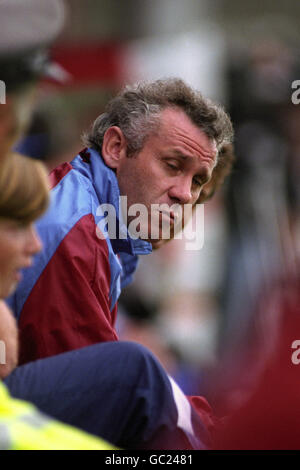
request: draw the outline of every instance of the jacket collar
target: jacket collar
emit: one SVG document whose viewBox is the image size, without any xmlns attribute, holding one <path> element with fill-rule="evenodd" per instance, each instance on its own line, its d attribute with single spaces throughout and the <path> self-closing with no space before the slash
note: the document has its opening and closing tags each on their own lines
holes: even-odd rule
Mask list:
<svg viewBox="0 0 300 470">
<path fill-rule="evenodd" d="M 126 234 L 126 238 L 122 239 L 119 238 L 110 240 L 115 253 L 124 252 L 133 255 L 137 255 L 148 254 L 152 252 L 152 247 L 150 243 L 140 239 L 132 239 L 129 234 L 127 228 L 122 219 L 122 214 L 119 208 L 119 202 L 120 192 L 117 178 L 115 172 L 106 165 L 101 155 L 95 149 L 87 148 L 79 153 L 72 162 L 72 166 L 77 169 L 91 180 L 94 189 L 100 204 L 112 204 L 116 210 L 117 224 L 117 230 L 121 233 Z"/>
</svg>

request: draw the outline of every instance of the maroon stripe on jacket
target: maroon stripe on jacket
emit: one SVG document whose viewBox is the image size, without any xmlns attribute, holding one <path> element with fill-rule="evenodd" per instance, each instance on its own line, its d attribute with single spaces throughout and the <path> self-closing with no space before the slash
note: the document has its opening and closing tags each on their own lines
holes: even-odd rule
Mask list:
<svg viewBox="0 0 300 470">
<path fill-rule="evenodd" d="M 67 162 L 65 162 L 54 169 L 49 175 L 50 185 L 51 189 L 53 189 L 63 178 L 69 171 L 73 168 L 71 164 Z"/>
<path fill-rule="evenodd" d="M 118 340 L 114 327 L 116 307 L 110 312 L 110 269 L 108 249 L 106 240 L 97 239 L 95 222 L 92 215 L 88 214 L 80 219 L 65 237 L 60 244 L 37 281 L 27 299 L 21 312 L 19 325 L 20 331 L 20 360 L 21 364 L 41 358 L 51 356 L 99 342 Z"/>
</svg>

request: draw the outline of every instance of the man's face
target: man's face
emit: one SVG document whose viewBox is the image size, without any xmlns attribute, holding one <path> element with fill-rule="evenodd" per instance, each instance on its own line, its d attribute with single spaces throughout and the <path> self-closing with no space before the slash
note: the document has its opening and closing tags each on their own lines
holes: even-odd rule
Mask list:
<svg viewBox="0 0 300 470">
<path fill-rule="evenodd" d="M 159 130 L 147 138 L 142 150 L 134 157 L 121 159 L 117 170 L 117 174 L 121 195 L 126 195 L 128 208 L 137 203 L 142 204 L 147 208 L 148 216 L 141 224 L 141 236 L 154 244 L 163 238 L 163 224 L 170 224 L 172 233 L 175 224 L 182 223 L 175 217 L 181 212 L 176 209 L 172 210 L 171 206 L 175 204 L 180 208 L 187 204 L 194 205 L 199 197 L 202 187 L 210 178 L 216 162 L 217 151 L 215 142 L 207 137 L 190 119 L 181 109 L 167 108 L 161 113 Z M 165 204 L 166 210 L 156 210 L 157 217 L 151 218 L 150 214 L 154 204 Z M 130 223 L 136 217 L 128 215 L 129 229 Z"/>
</svg>

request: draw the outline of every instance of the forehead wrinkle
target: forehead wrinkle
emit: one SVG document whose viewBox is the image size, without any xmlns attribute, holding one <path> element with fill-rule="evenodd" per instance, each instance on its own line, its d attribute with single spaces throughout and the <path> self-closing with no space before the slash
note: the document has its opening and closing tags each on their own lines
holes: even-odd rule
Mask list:
<svg viewBox="0 0 300 470">
<path fill-rule="evenodd" d="M 182 150 L 177 150 L 179 149 L 175 148 L 170 151 L 173 153 L 174 157 L 178 158 L 184 161 L 184 162 L 188 162 L 192 160 L 199 159 L 199 155 L 192 155 L 189 153 L 183 153 Z M 201 163 L 211 163 L 212 158 L 210 154 L 206 154 L 203 159 L 203 155 L 205 154 L 201 154 Z"/>
<path fill-rule="evenodd" d="M 199 139 L 192 137 L 188 132 L 189 136 L 180 129 L 180 128 L 173 126 L 173 128 L 168 130 L 166 137 L 165 135 L 165 140 L 172 141 L 173 146 L 174 142 L 172 138 L 172 135 L 179 140 L 176 146 L 181 145 L 187 148 L 191 151 L 191 150 L 199 154 L 210 161 L 214 159 L 216 155 L 216 151 L 211 150 L 211 151 L 207 150 L 203 147 L 207 144 L 213 148 L 213 141 L 210 141 L 208 137 L 203 133 L 203 137 L 205 140 L 205 142 L 200 144 Z M 184 153 L 182 151 L 175 149 L 178 153 L 185 157 Z M 185 156 L 189 157 L 191 156 L 188 152 Z M 200 133 L 202 131 L 199 129 Z"/>
</svg>

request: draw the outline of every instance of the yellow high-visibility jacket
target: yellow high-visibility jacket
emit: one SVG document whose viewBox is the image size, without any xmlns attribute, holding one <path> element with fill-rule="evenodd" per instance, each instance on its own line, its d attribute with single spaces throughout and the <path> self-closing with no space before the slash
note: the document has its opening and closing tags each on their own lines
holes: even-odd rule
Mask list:
<svg viewBox="0 0 300 470">
<path fill-rule="evenodd" d="M 40 412 L 30 403 L 12 398 L 4 384 L 0 380 L 0 450 L 104 450 L 116 449 L 105 441 L 65 424 L 56 421 Z"/>
</svg>

